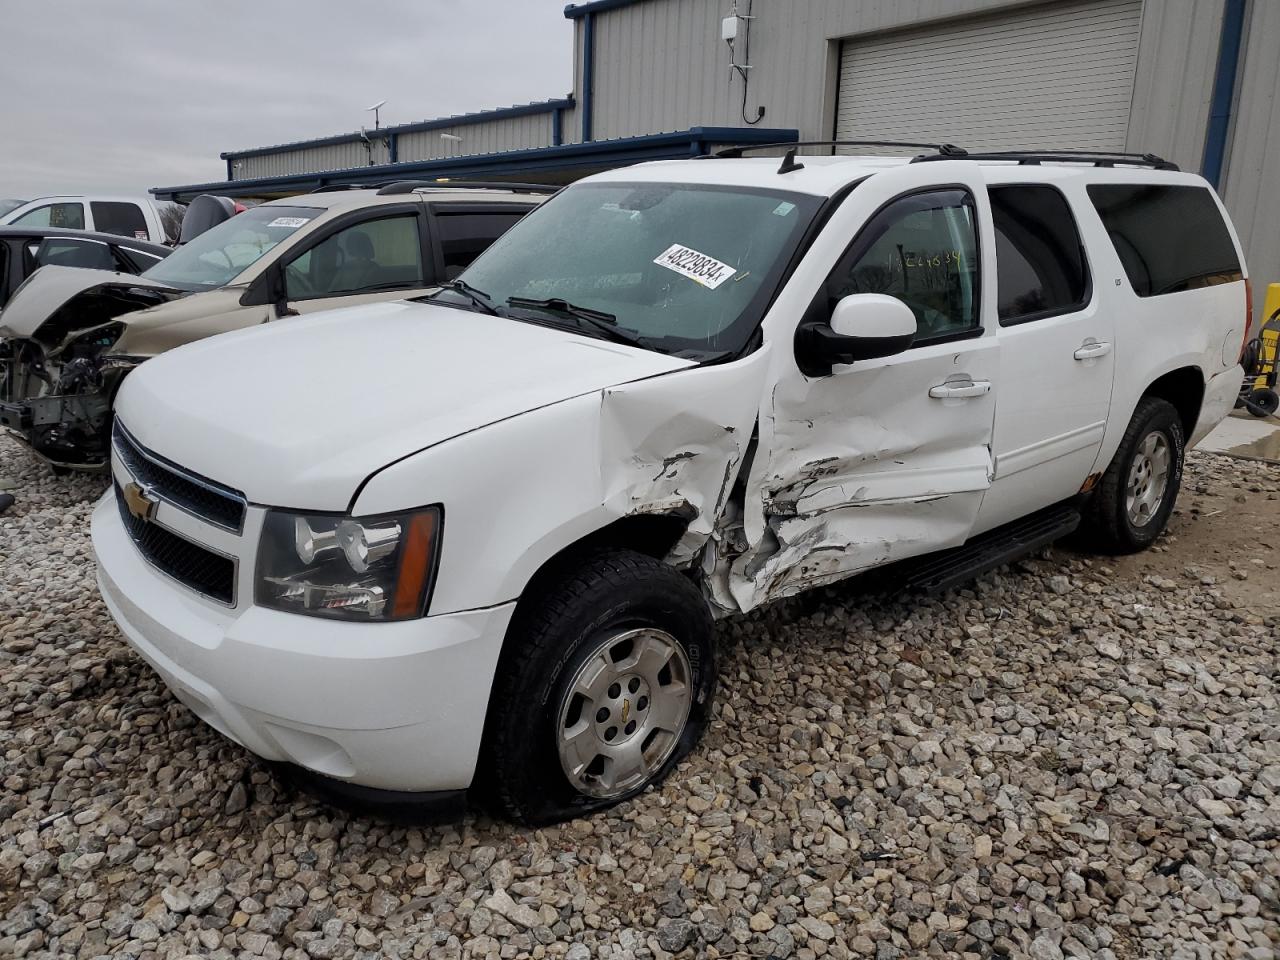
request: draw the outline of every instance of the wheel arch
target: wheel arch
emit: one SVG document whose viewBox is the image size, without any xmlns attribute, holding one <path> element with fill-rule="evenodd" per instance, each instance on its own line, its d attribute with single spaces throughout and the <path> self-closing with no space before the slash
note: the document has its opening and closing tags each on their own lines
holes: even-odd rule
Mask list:
<svg viewBox="0 0 1280 960">
<path fill-rule="evenodd" d="M 1198 366 L 1189 365 L 1173 369 L 1159 376 L 1149 384 L 1139 397 L 1139 402 L 1146 397 L 1157 397 L 1170 403 L 1177 411 L 1184 430 L 1184 436 L 1189 440 L 1198 422 L 1205 392 L 1205 376 Z"/>
<path fill-rule="evenodd" d="M 546 586 L 566 569 L 594 551 L 613 548 L 630 550 L 661 560 L 667 555 L 685 533 L 693 517 L 676 512 L 627 514 L 563 546 L 544 560 L 534 571 L 522 587 L 503 645 L 504 653 L 517 624 Z"/>
</svg>

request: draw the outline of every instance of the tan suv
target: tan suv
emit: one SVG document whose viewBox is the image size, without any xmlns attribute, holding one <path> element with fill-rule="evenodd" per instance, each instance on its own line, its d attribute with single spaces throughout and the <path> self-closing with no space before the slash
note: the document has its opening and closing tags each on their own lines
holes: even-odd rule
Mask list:
<svg viewBox="0 0 1280 960">
<path fill-rule="evenodd" d="M 478 184 L 401 181 L 376 189 L 331 190 L 274 201 L 251 208 L 206 231 L 139 276 L 65 267 L 45 267 L 35 273 L 13 296 L 0 319 L 0 422 L 57 467 L 98 468 L 108 460 L 111 402 L 123 374 L 158 353 L 205 337 L 282 318 L 345 306 L 420 296 L 450 281 L 482 251 L 555 188 L 514 184 Z"/>
</svg>

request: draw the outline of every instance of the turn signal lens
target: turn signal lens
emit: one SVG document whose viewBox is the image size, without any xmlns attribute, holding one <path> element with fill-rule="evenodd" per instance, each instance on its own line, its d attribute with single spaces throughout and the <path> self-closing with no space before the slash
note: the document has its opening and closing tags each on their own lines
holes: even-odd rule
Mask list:
<svg viewBox="0 0 1280 960">
<path fill-rule="evenodd" d="M 399 576 L 391 614 L 396 617 L 412 616 L 414 611 L 421 608 L 431 579 L 433 554 L 433 547 L 437 542 L 436 526 L 438 518 L 438 513 L 420 513 L 410 518 L 408 530 L 402 547 Z"/>
</svg>

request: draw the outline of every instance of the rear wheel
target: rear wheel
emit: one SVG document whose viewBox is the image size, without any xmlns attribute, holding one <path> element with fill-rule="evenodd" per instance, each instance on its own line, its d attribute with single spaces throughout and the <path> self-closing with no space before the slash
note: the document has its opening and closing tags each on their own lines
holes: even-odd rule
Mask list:
<svg viewBox="0 0 1280 960">
<path fill-rule="evenodd" d="M 1121 553 L 1137 552 L 1151 545 L 1165 529 L 1173 509 L 1180 486 L 1184 457 L 1185 437 L 1182 423 L 1176 408 L 1161 398 L 1145 397 L 1140 402 L 1117 451 L 1095 492 L 1089 509 L 1088 524 L 1099 546 L 1108 552 Z"/>
<path fill-rule="evenodd" d="M 704 598 L 684 575 L 655 559 L 632 551 L 606 550 L 589 554 L 560 572 L 542 597 L 517 613 L 495 681 L 478 779 L 482 796 L 509 818 L 532 824 L 555 822 L 613 805 L 661 781 L 700 738 L 709 718 L 715 679 L 711 618 Z"/>
</svg>

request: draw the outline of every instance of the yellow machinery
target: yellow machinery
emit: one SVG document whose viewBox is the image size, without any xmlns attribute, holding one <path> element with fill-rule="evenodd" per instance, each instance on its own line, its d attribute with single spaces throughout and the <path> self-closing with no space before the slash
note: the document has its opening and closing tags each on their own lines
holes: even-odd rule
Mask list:
<svg viewBox="0 0 1280 960">
<path fill-rule="evenodd" d="M 1266 319 L 1262 325 L 1258 335 L 1246 345 L 1242 360 L 1245 368 L 1245 376 L 1241 389 L 1239 406 L 1245 406 L 1253 415 L 1261 417 L 1274 415 L 1280 407 L 1280 396 L 1277 392 L 1277 368 L 1280 361 L 1280 283 L 1269 284 L 1264 304 L 1263 315 Z"/>
</svg>

